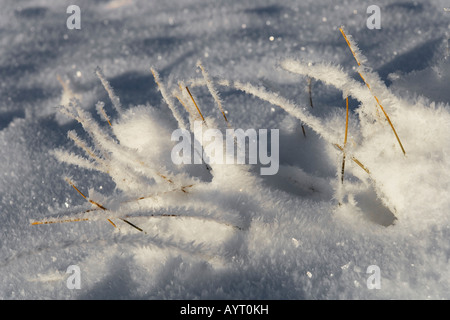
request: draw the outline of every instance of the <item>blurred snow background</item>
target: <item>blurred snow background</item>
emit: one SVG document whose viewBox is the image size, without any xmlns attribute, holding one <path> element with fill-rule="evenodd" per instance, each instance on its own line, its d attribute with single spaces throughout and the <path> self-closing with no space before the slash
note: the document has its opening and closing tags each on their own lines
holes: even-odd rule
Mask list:
<svg viewBox="0 0 450 320">
<path fill-rule="evenodd" d="M 450 20 L 445 1 L 264 1 L 150 1 L 128 0 L 98 1 L 2 1 L 0 16 L 0 230 L 0 299 L 406 299 L 450 299 L 448 190 L 449 142 L 449 62 L 445 59 Z M 354 59 L 338 29 L 344 24 L 367 58 L 369 66 L 402 102 L 401 113 L 393 116 L 402 129 L 418 139 L 423 135 L 424 141 L 410 141 L 409 146 L 417 146 L 403 168 L 395 171 L 386 162 L 387 173 L 378 177 L 386 179 L 387 189 L 411 214 L 405 214 L 391 226 L 392 214 L 370 190 L 358 195 L 359 210 L 345 206 L 339 208 L 334 193 L 341 156 L 307 126 L 304 139 L 300 122 L 281 109 L 232 89 L 218 87 L 229 118 L 235 128 L 280 128 L 280 170 L 277 175 L 262 177 L 254 167 L 247 176 L 222 177 L 223 184 L 212 184 L 211 194 L 207 186 L 192 196 L 199 201 L 211 202 L 217 215 L 235 212 L 245 223 L 245 230 L 234 230 L 218 223 L 184 218 L 140 218 L 132 221 L 147 231 L 145 235 L 124 224 L 115 230 L 106 220 L 36 226 L 30 226 L 30 219 L 43 219 L 58 213 L 75 214 L 73 208 L 87 203 L 63 178 L 69 175 L 86 195 L 91 188 L 105 196 L 114 194 L 115 186 L 110 176 L 59 163 L 50 153 L 57 147 L 79 153 L 67 137 L 67 130 L 75 130 L 83 137 L 81 126 L 59 113 L 59 105 L 67 102 L 67 88 L 80 99 L 82 106 L 96 118 L 95 103 L 102 99 L 114 119 L 110 100 L 94 72 L 99 65 L 125 108 L 148 104 L 167 122 L 158 122 L 170 132 L 177 126 L 161 97 L 150 70 L 153 65 L 167 84 L 176 85 L 177 81 L 201 76 L 195 62 L 200 58 L 212 77 L 261 85 L 304 107 L 330 125 L 341 125 L 345 109 L 342 92 L 319 81 L 311 82 L 314 107 L 310 109 L 306 78 L 289 73 L 279 67 L 280 62 L 289 58 L 339 65 L 358 81 Z M 197 207 L 183 208 L 185 196 L 164 201 L 160 212 L 194 215 Z M 373 3 L 381 7 L 382 30 L 368 30 L 366 8 Z M 68 30 L 66 7 L 77 4 L 81 9 L 81 30 Z M 68 265 L 79 265 L 81 272 L 81 290 L 69 290 L 66 285 Z M 221 119 L 206 90 L 197 90 L 196 95 L 204 113 Z M 366 268 L 377 264 L 381 271 L 381 289 L 368 290 Z M 415 158 L 433 167 L 426 167 L 428 175 L 420 174 L 421 166 L 411 170 Z M 358 107 L 357 100 L 350 100 L 352 112 Z M 390 174 L 393 181 L 405 181 L 410 183 L 388 184 Z M 357 117 L 352 113 L 351 125 L 357 126 Z M 392 186 L 405 186 L 409 189 L 388 189 Z M 417 200 L 408 208 L 408 198 Z M 420 119 L 442 119 L 431 123 Z M 347 178 L 357 180 L 349 172 Z"/>
</svg>

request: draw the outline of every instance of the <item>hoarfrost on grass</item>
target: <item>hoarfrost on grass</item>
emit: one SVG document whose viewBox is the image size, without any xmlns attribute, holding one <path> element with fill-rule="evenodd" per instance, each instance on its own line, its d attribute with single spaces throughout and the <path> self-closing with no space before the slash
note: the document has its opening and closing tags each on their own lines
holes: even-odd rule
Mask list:
<svg viewBox="0 0 450 320">
<path fill-rule="evenodd" d="M 432 39 L 448 26 L 447 18 L 432 5 L 419 3 L 412 6 L 391 2 L 383 9 L 383 31 L 366 35 L 359 25 L 364 5 L 354 2 L 351 10 L 337 5 L 332 15 L 324 13 L 320 3 L 261 4 L 229 2 L 222 9 L 195 1 L 146 5 L 81 3 L 81 8 L 96 14 L 83 15 L 85 32 L 73 33 L 51 27 L 60 22 L 55 5 L 42 0 L 40 8 L 25 1 L 20 8 L 6 4 L 2 22 L 14 17 L 14 28 L 5 33 L 2 92 L 1 153 L 1 215 L 0 298 L 230 298 L 234 299 L 367 298 L 448 298 L 449 202 L 446 192 L 449 188 L 449 99 L 445 86 L 450 75 L 447 61 L 434 58 L 442 51 Z M 277 176 L 259 176 L 257 167 L 245 165 L 177 166 L 170 159 L 170 133 L 177 128 L 192 130 L 192 123 L 200 117 L 186 89 L 187 85 L 211 128 L 270 126 L 280 129 L 280 166 Z M 372 92 L 350 70 L 354 59 L 336 27 L 344 21 L 349 23 L 346 31 L 355 33 L 352 42 L 362 41 L 356 55 L 364 66 L 354 69 L 364 74 Z M 344 99 L 353 97 L 343 185 L 339 180 L 343 143 L 345 123 Z M 78 291 L 67 290 L 65 271 L 70 264 L 80 265 L 83 287 Z M 381 268 L 382 286 L 380 290 L 366 289 L 367 266 L 376 264 Z M 372 96 L 376 94 L 391 119 L 407 152 L 404 157 L 391 129 Z M 88 221 L 29 227 L 29 220 L 75 219 Z M 77 126 L 56 114 L 55 105 L 63 104 L 65 113 L 83 124 Z M 305 85 L 311 77 L 314 109 L 310 109 Z M 425 35 L 416 39 L 403 29 L 415 25 Z M 84 200 L 64 178 L 78 188 L 91 202 Z M 126 220 L 143 229 L 145 234 L 122 220 Z M 302 135 L 301 124 L 306 128 L 306 138 Z M 423 60 L 430 64 L 418 70 Z M 152 63 L 156 82 L 149 67 Z M 196 70 L 199 78 L 191 79 Z"/>
</svg>

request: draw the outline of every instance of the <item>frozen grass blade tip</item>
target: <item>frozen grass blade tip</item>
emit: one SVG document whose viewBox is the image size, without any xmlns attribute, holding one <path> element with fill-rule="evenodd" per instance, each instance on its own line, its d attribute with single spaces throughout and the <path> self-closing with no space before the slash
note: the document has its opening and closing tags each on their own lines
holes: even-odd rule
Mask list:
<svg viewBox="0 0 450 320">
<path fill-rule="evenodd" d="M 225 121 L 230 128 L 228 121 L 228 120 L 222 106 L 222 103 L 218 93 L 211 80 L 208 73 L 207 72 L 201 63 L 202 62 L 198 60 L 197 65 L 201 70 L 202 74 L 204 78 L 208 89 L 213 98 L 222 114 Z"/>
<path fill-rule="evenodd" d="M 113 105 L 113 106 L 119 114 L 122 113 L 122 108 L 121 103 L 119 97 L 116 96 L 113 89 L 110 84 L 106 79 L 101 68 L 97 67 L 95 71 L 96 75 L 97 75 L 108 94 L 109 97 Z"/>
<path fill-rule="evenodd" d="M 174 117 L 177 121 L 180 129 L 186 129 L 186 125 L 183 119 L 179 113 L 176 109 L 173 103 L 173 101 L 170 95 L 168 94 L 166 89 L 164 85 L 161 81 L 159 74 L 154 68 L 150 69 L 154 77 L 155 81 L 164 100 L 166 102 Z"/>
</svg>

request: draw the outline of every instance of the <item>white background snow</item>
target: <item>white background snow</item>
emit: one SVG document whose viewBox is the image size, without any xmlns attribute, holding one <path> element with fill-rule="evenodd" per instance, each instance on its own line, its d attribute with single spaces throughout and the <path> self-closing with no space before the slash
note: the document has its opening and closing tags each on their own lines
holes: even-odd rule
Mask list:
<svg viewBox="0 0 450 320">
<path fill-rule="evenodd" d="M 450 61 L 446 58 L 447 38 L 450 34 L 450 4 L 445 1 L 253 1 L 141 0 L 51 1 L 1 0 L 0 19 L 0 299 L 450 299 L 450 199 L 450 141 Z M 149 67 L 154 66 L 167 86 L 178 88 L 178 81 L 202 77 L 196 62 L 200 59 L 212 78 L 246 82 L 277 93 L 320 121 L 337 142 L 344 143 L 345 103 L 342 92 L 324 81 L 339 74 L 337 67 L 363 85 L 355 69 L 356 63 L 338 28 L 343 25 L 367 58 L 366 63 L 388 88 L 378 92 L 406 148 L 404 157 L 389 126 L 384 123 L 373 129 L 359 113 L 360 101 L 350 98 L 349 145 L 354 145 L 354 155 L 371 170 L 374 187 L 363 170 L 348 158 L 342 191 L 338 177 L 343 154 L 305 123 L 306 138 L 301 129 L 302 122 L 281 108 L 230 87 L 217 86 L 231 124 L 236 128 L 280 129 L 280 169 L 275 176 L 260 176 L 257 166 L 225 166 L 213 177 L 205 175 L 202 166 L 180 168 L 202 180 L 193 190 L 161 196 L 156 204 L 133 211 L 148 216 L 128 218 L 147 233 L 140 232 L 117 218 L 123 211 L 115 212 L 116 229 L 106 219 L 33 226 L 30 222 L 58 216 L 74 216 L 91 207 L 64 179 L 67 175 L 83 193 L 111 206 L 124 195 L 109 175 L 58 162 L 52 151 L 58 149 L 84 155 L 66 135 L 70 129 L 89 142 L 81 126 L 60 112 L 70 92 L 80 100 L 81 106 L 108 133 L 111 128 L 98 116 L 94 105 L 100 100 L 116 125 L 114 133 L 131 141 L 146 161 L 176 169 L 170 161 L 170 134 L 178 125 L 159 92 Z M 312 80 L 313 109 L 309 104 L 307 77 L 289 72 L 280 66 L 285 59 L 329 65 L 329 71 Z M 224 129 L 223 118 L 206 88 L 192 88 L 203 113 Z M 122 103 L 125 115 L 118 115 L 94 70 L 99 66 Z M 374 4 L 381 8 L 381 31 L 366 28 L 367 6 Z M 81 10 L 81 30 L 66 29 L 68 5 L 78 5 Z M 81 289 L 68 289 L 66 269 L 72 264 L 81 267 Z M 371 265 L 380 266 L 381 289 L 368 289 L 366 269 Z M 146 195 L 144 189 L 133 190 L 135 198 Z M 179 217 L 151 217 L 147 215 L 175 214 Z M 181 105 L 176 106 L 187 122 L 188 118 Z M 343 204 L 338 205 L 339 192 L 343 192 Z M 239 230 L 221 221 L 240 225 Z"/>
</svg>

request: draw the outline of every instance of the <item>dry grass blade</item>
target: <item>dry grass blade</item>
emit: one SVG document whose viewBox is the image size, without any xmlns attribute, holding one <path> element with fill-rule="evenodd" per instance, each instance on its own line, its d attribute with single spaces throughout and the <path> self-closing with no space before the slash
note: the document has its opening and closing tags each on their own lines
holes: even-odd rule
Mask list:
<svg viewBox="0 0 450 320">
<path fill-rule="evenodd" d="M 311 108 L 313 108 L 312 93 L 312 80 L 309 76 L 308 78 L 308 86 L 309 100 Z"/>
<path fill-rule="evenodd" d="M 343 156 L 341 174 L 341 183 L 345 182 L 344 181 L 344 177 L 345 163 L 346 152 L 345 150 L 347 142 L 348 126 L 349 112 L 348 101 L 348 97 L 346 97 L 346 118 L 345 133 L 343 151 Z"/>
<path fill-rule="evenodd" d="M 129 225 L 133 227 L 139 231 L 142 232 L 147 233 L 145 232 L 144 231 L 144 230 L 135 225 L 129 221 L 121 218 L 119 219 L 121 220 Z M 109 218 L 108 221 L 110 221 Z"/>
<path fill-rule="evenodd" d="M 311 84 L 312 80 L 309 76 L 307 81 L 308 83 L 308 91 L 309 97 L 310 107 L 313 108 L 312 93 L 312 89 Z M 303 134 L 306 139 L 306 132 L 303 124 L 301 125 Z"/>
<path fill-rule="evenodd" d="M 376 95 L 375 96 L 370 86 L 361 73 L 362 72 L 358 72 L 359 75 L 366 85 L 379 106 L 392 129 L 397 140 L 402 150 L 403 154 L 406 154 L 405 150 L 395 129 L 390 119 L 380 102 Z M 361 64 L 356 54 L 350 41 L 344 31 L 342 27 L 338 30 L 340 30 L 350 49 L 359 67 Z"/>
<path fill-rule="evenodd" d="M 70 180 L 71 179 L 66 178 L 66 180 L 82 197 L 91 203 L 95 205 L 99 208 L 104 211 L 105 211 L 109 210 L 100 204 L 92 200 L 87 198 Z M 141 232 L 143 232 L 143 230 L 130 222 L 124 219 L 120 218 L 120 220 L 121 220 L 140 231 Z M 107 221 L 111 223 L 115 228 L 117 228 L 116 224 L 110 219 L 108 217 Z"/>
<path fill-rule="evenodd" d="M 203 122 L 205 122 L 205 120 L 199 108 L 188 87 L 187 86 L 185 87 L 189 95 L 197 110 Z"/>
<path fill-rule="evenodd" d="M 186 189 L 194 187 L 192 183 L 191 185 L 182 186 L 181 188 L 174 189 L 162 192 L 162 193 L 143 196 L 139 198 L 125 201 L 122 201 L 121 204 L 133 202 L 147 199 L 172 192 L 180 191 L 184 193 L 189 193 Z M 57 219 L 51 220 L 33 221 L 30 225 L 39 225 L 60 223 L 89 221 L 93 219 L 89 218 L 75 218 L 71 219 L 70 218 L 66 219 Z M 69 178 L 66 178 L 66 181 L 85 199 L 97 207 L 81 212 L 84 214 L 95 211 L 102 210 L 107 211 L 108 209 L 98 203 L 87 198 L 75 185 Z M 118 218 L 140 231 L 144 231 L 142 229 L 122 218 Z M 164 216 L 179 217 L 179 215 L 150 215 L 153 216 Z M 112 225 L 116 227 L 116 225 L 112 221 L 110 217 L 108 220 Z"/>
<path fill-rule="evenodd" d="M 75 218 L 73 219 L 52 220 L 40 221 L 35 221 L 31 222 L 31 225 L 38 225 L 53 224 L 60 223 L 77 222 L 88 221 L 91 219 L 87 218 Z"/>
<path fill-rule="evenodd" d="M 352 160 L 365 171 L 370 175 L 370 171 L 356 158 L 352 156 Z M 342 151 L 344 151 L 344 148 L 338 144 L 334 144 L 335 147 Z"/>
<path fill-rule="evenodd" d="M 185 218 L 207 220 L 211 220 L 220 224 L 234 228 L 234 229 L 243 230 L 243 228 L 239 226 L 225 222 L 212 219 L 208 219 L 207 217 L 197 216 L 186 216 L 174 214 L 146 214 L 148 215 L 131 216 L 127 215 L 126 218 L 162 218 L 166 217 L 173 218 Z M 51 220 L 35 221 L 31 222 L 31 225 L 40 225 L 55 224 L 64 223 L 79 222 L 94 221 L 97 219 L 87 218 L 69 218 L 67 219 L 55 219 Z M 133 224 L 127 220 L 122 218 L 118 218 L 131 226 L 144 233 L 147 234 L 144 230 Z M 82 213 L 86 213 L 86 211 Z"/>
<path fill-rule="evenodd" d="M 66 177 L 65 179 L 67 183 L 73 187 L 82 197 L 91 203 L 95 205 L 102 210 L 106 211 L 107 209 L 103 206 L 96 202 L 92 200 L 87 198 L 74 184 L 70 179 Z M 117 227 L 110 219 L 106 219 L 116 228 Z"/>
</svg>

